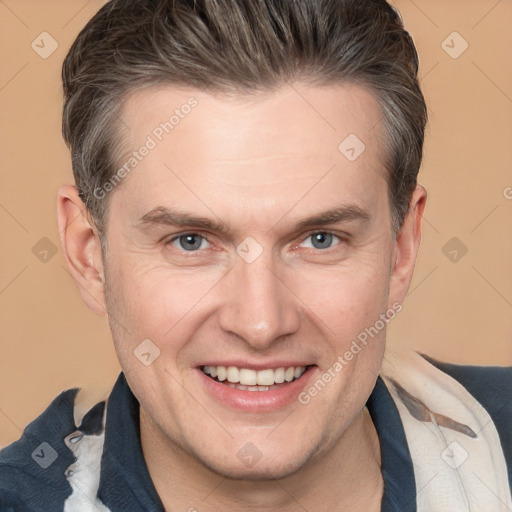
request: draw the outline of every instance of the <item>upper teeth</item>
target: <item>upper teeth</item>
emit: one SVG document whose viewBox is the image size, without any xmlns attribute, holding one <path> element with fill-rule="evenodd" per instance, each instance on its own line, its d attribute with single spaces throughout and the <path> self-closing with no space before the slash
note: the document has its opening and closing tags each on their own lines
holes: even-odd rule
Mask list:
<svg viewBox="0 0 512 512">
<path fill-rule="evenodd" d="M 242 385 L 251 386 L 257 385 L 268 386 L 285 382 L 290 382 L 296 378 L 299 378 L 305 371 L 307 367 L 283 367 L 275 369 L 267 369 L 256 371 L 251 369 L 241 368 L 231 366 L 227 367 L 223 366 L 203 366 L 203 372 L 212 377 L 216 377 L 220 381 L 227 381 L 233 383 L 238 383 Z"/>
</svg>

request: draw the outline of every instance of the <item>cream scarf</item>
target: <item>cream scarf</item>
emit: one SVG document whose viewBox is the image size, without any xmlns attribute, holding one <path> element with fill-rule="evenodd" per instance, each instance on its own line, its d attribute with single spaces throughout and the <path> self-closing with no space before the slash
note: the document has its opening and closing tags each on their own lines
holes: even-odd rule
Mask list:
<svg viewBox="0 0 512 512">
<path fill-rule="evenodd" d="M 457 381 L 432 365 L 417 353 L 389 351 L 385 356 L 380 375 L 385 382 L 399 411 L 413 463 L 416 485 L 418 512 L 512 512 L 512 501 L 505 460 L 498 433 L 490 416 L 480 403 Z"/>
</svg>

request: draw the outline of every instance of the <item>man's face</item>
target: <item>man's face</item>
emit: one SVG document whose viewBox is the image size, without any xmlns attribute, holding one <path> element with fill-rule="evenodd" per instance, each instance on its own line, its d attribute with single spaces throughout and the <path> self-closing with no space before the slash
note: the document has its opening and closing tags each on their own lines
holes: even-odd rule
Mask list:
<svg viewBox="0 0 512 512">
<path fill-rule="evenodd" d="M 395 254 L 384 166 L 383 129 L 378 102 L 365 90 L 355 86 L 308 87 L 297 85 L 264 95 L 231 98 L 171 87 L 141 91 L 130 97 L 122 114 L 125 153 L 118 162 L 120 168 L 144 143 L 151 148 L 110 195 L 106 264 L 106 292 L 108 311 L 118 357 L 132 390 L 140 402 L 142 418 L 168 440 L 219 473 L 233 477 L 262 478 L 289 475 L 331 448 L 361 410 L 374 385 L 383 357 L 385 330 L 381 328 L 341 370 L 332 366 L 368 328 L 402 296 L 391 280 Z M 180 110 L 182 117 L 168 133 L 157 128 L 193 96 L 198 105 Z M 278 381 L 290 375 L 293 367 L 305 372 L 296 380 L 256 390 L 254 380 L 269 386 Z M 327 219 L 305 222 L 334 211 L 339 214 L 333 224 Z M 205 375 L 204 367 L 215 367 L 216 378 Z M 330 383 L 317 383 L 331 369 Z M 210 222 L 198 226 L 184 216 Z M 365 146 L 352 136 L 339 150 L 340 143 L 353 133 Z M 232 367 L 222 383 L 224 370 L 217 367 Z M 237 378 L 248 384 L 236 387 Z M 318 392 L 307 392 L 316 383 Z"/>
</svg>

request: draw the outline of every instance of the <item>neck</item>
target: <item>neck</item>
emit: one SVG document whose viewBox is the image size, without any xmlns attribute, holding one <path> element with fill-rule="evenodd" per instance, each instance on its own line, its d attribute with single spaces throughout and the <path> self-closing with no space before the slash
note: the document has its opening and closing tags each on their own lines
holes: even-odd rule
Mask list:
<svg viewBox="0 0 512 512">
<path fill-rule="evenodd" d="M 300 509 L 322 511 L 337 511 L 368 512 L 379 511 L 383 488 L 383 483 L 380 468 L 380 448 L 377 433 L 366 408 L 359 414 L 332 448 L 320 458 L 309 463 L 298 471 L 286 478 L 254 481 L 229 479 L 212 471 L 168 439 L 163 433 L 149 418 L 141 408 L 141 443 L 147 466 L 155 487 L 166 510 L 215 511 L 221 510 L 240 511 L 250 509 L 255 512 L 287 512 Z"/>
</svg>

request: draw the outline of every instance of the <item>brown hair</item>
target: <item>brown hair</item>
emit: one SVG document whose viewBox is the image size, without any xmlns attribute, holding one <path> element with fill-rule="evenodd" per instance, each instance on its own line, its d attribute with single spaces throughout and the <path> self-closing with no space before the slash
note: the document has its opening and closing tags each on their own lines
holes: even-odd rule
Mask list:
<svg viewBox="0 0 512 512">
<path fill-rule="evenodd" d="M 65 98 L 63 114 L 63 136 L 71 151 L 74 176 L 81 196 L 102 235 L 109 201 L 94 194 L 116 173 L 116 155 L 121 143 L 121 125 L 119 113 L 129 92 L 159 84 L 195 87 L 209 91 L 237 94 L 272 90 L 289 81 L 297 80 L 320 85 L 352 82 L 366 87 L 379 100 L 385 125 L 386 164 L 391 212 L 395 231 L 401 226 L 414 190 L 421 161 L 427 110 L 417 77 L 418 56 L 410 35 L 405 31 L 399 15 L 385 0 L 109 0 L 87 24 L 76 39 L 64 61 L 62 75 Z"/>
</svg>

